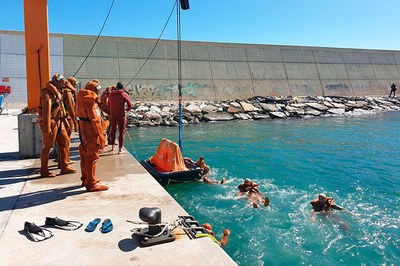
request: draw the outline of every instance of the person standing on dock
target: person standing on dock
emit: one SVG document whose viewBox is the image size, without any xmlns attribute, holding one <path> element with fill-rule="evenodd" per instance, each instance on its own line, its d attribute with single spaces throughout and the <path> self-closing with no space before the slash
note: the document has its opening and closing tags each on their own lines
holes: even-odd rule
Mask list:
<svg viewBox="0 0 400 266">
<path fill-rule="evenodd" d="M 97 184 L 101 181 L 96 178 L 96 167 L 100 150 L 105 148 L 105 138 L 102 125 L 101 124 L 101 118 L 97 102 L 99 101 L 98 92 L 102 87 L 95 80 L 87 83 L 83 89 L 78 92 L 76 105 L 79 128 L 79 135 L 81 142 L 79 146 L 79 151 L 81 159 L 82 186 L 86 187 L 88 192 L 103 191 L 108 190 L 108 186 Z"/>
<path fill-rule="evenodd" d="M 388 97 L 390 98 L 393 92 L 393 97 L 391 98 L 395 98 L 395 94 L 397 89 L 395 83 L 392 83 L 391 88 L 391 89 L 390 93 Z"/>
<path fill-rule="evenodd" d="M 119 130 L 119 148 L 118 152 L 119 154 L 123 153 L 122 149 L 124 140 L 124 134 L 126 126 L 126 118 L 125 111 L 128 112 L 132 107 L 132 103 L 129 98 L 128 94 L 124 90 L 124 86 L 122 82 L 118 82 L 116 86 L 116 90 L 111 91 L 109 98 L 109 104 L 111 121 L 110 138 L 111 144 L 112 146 L 111 151 L 115 150 L 114 149 L 116 134 L 117 126 Z M 127 104 L 127 108 L 125 110 L 125 104 Z"/>
<path fill-rule="evenodd" d="M 61 89 L 66 85 L 66 80 L 61 74 L 55 74 L 50 81 L 48 81 L 45 88 L 42 88 L 41 92 L 39 110 L 39 124 L 41 129 L 43 142 L 43 146 L 40 157 L 41 161 L 41 168 L 40 173 L 41 177 L 53 177 L 56 175 L 48 170 L 48 165 L 50 149 L 54 147 L 56 141 L 58 145 L 58 151 L 60 154 L 59 165 L 61 169 L 60 174 L 67 174 L 76 172 L 76 170 L 68 166 L 69 148 L 70 140 L 67 133 L 65 121 L 66 111 L 62 100 Z"/>
</svg>

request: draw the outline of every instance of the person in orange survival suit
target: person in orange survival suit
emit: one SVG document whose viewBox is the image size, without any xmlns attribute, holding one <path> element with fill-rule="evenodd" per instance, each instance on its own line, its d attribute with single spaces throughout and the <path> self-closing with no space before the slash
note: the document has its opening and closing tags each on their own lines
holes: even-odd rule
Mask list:
<svg viewBox="0 0 400 266">
<path fill-rule="evenodd" d="M 77 131 L 77 125 L 75 113 L 75 104 L 73 99 L 76 92 L 75 85 L 76 87 L 77 82 L 75 78 L 71 77 L 66 80 L 66 81 L 63 87 L 62 88 L 62 99 L 63 107 L 66 111 L 66 115 L 63 119 L 64 124 L 69 138 L 68 145 L 67 154 L 68 164 L 74 163 L 74 161 L 69 160 L 70 155 L 69 148 L 70 140 L 73 129 L 75 128 L 75 131 Z M 60 162 L 60 152 L 58 156 L 58 161 Z M 58 168 L 62 167 L 61 166 L 59 162 Z"/>
<path fill-rule="evenodd" d="M 60 159 L 59 163 L 61 170 L 60 174 L 67 174 L 76 172 L 76 170 L 68 166 L 69 145 L 70 141 L 66 129 L 64 121 L 65 111 L 62 101 L 61 90 L 65 85 L 66 81 L 64 77 L 59 74 L 55 74 L 50 81 L 46 82 L 46 87 L 41 90 L 39 113 L 40 118 L 39 123 L 41 129 L 43 141 L 43 147 L 40 158 L 41 158 L 41 168 L 40 173 L 42 177 L 53 177 L 56 175 L 50 172 L 48 168 L 49 153 L 51 148 L 54 146 L 55 141 L 57 141 L 59 153 L 60 153 Z"/>
<path fill-rule="evenodd" d="M 104 121 L 105 131 L 106 136 L 107 134 L 107 143 L 110 144 L 110 110 L 108 101 L 111 90 L 111 86 L 108 86 L 105 91 L 101 94 L 100 101 L 100 106 L 103 113 L 102 112 L 102 117 Z"/>
<path fill-rule="evenodd" d="M 66 86 L 67 90 L 63 90 L 63 95 L 64 103 L 68 113 L 69 121 L 72 122 L 73 128 L 71 127 L 69 134 L 69 137 L 72 133 L 72 129 L 76 132 L 78 132 L 78 124 L 76 118 L 76 108 L 75 104 L 76 94 L 76 87 L 78 83 L 77 79 L 73 77 L 68 77 L 67 80 L 71 86 Z"/>
<path fill-rule="evenodd" d="M 105 139 L 101 123 L 101 119 L 98 107 L 98 95 L 97 93 L 101 88 L 97 82 L 91 81 L 86 84 L 84 88 L 79 91 L 76 103 L 79 128 L 79 132 L 81 143 L 79 146 L 79 150 L 81 159 L 82 186 L 85 186 L 88 192 L 103 191 L 108 190 L 108 186 L 97 184 L 101 181 L 96 178 L 96 167 L 99 156 L 100 149 L 104 149 L 105 145 Z"/>
</svg>

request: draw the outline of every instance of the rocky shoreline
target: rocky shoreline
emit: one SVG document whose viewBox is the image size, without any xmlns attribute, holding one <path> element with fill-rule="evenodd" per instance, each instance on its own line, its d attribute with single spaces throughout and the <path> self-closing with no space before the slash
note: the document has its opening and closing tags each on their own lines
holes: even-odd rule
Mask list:
<svg viewBox="0 0 400 266">
<path fill-rule="evenodd" d="M 203 122 L 242 120 L 279 119 L 294 118 L 302 118 L 322 116 L 346 116 L 371 114 L 384 111 L 391 111 L 400 110 L 400 100 L 386 97 L 341 97 L 335 96 L 331 97 L 311 96 L 306 97 L 255 97 L 245 100 L 213 101 L 184 101 L 182 105 L 182 124 L 195 124 Z M 179 116 L 178 102 L 136 102 L 131 110 L 127 113 L 127 127 L 142 126 L 178 126 Z"/>
</svg>

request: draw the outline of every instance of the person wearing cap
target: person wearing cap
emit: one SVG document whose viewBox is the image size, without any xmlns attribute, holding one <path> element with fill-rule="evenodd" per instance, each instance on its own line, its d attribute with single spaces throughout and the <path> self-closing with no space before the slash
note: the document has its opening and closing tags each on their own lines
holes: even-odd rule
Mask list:
<svg viewBox="0 0 400 266">
<path fill-rule="evenodd" d="M 324 212 L 328 213 L 333 209 L 340 210 L 344 210 L 344 208 L 335 204 L 334 201 L 333 197 L 328 197 L 324 194 L 322 193 L 320 194 L 319 194 L 317 198 L 311 201 L 310 204 L 312 205 L 314 213 L 315 212 Z"/>
<path fill-rule="evenodd" d="M 41 165 L 40 175 L 43 177 L 53 177 L 56 175 L 48 170 L 48 164 L 50 149 L 54 147 L 56 141 L 58 145 L 58 151 L 60 155 L 59 162 L 59 166 L 61 170 L 60 174 L 67 174 L 76 172 L 76 170 L 68 166 L 69 148 L 69 139 L 65 125 L 62 120 L 65 120 L 66 112 L 62 100 L 61 90 L 66 85 L 66 80 L 61 74 L 55 74 L 50 81 L 46 82 L 46 87 L 41 89 L 40 103 L 39 108 L 39 123 L 41 130 L 43 143 L 43 147 L 40 155 Z"/>
<path fill-rule="evenodd" d="M 117 126 L 119 130 L 119 148 L 118 153 L 124 153 L 122 149 L 124 141 L 124 133 L 126 126 L 126 117 L 125 112 L 129 111 L 132 107 L 132 104 L 127 93 L 124 90 L 124 86 L 122 82 L 118 82 L 116 86 L 116 90 L 112 91 L 109 96 L 110 122 L 110 141 L 112 146 L 111 150 L 113 151 L 114 149 L 116 134 Z M 128 105 L 125 110 L 125 104 Z"/>
<path fill-rule="evenodd" d="M 84 186 L 88 192 L 103 191 L 108 190 L 108 186 L 99 184 L 100 180 L 96 178 L 96 168 L 99 157 L 99 153 L 101 149 L 104 149 L 105 145 L 105 138 L 102 127 L 100 114 L 97 103 L 99 98 L 98 93 L 101 87 L 98 82 L 92 81 L 86 84 L 84 88 L 79 91 L 76 103 L 77 113 L 76 113 L 79 125 L 79 134 L 80 140 L 79 151 L 81 158 L 81 175 L 82 186 Z"/>
</svg>

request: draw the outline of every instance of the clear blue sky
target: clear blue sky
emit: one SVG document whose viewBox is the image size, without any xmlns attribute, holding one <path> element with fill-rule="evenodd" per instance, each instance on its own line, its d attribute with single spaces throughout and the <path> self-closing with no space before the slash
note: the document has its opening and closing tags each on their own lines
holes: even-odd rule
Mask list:
<svg viewBox="0 0 400 266">
<path fill-rule="evenodd" d="M 313 46 L 378 49 L 400 50 L 400 0 L 385 0 L 381 1 L 373 0 L 189 0 L 191 9 L 181 13 L 183 40 L 240 43 L 252 43 L 286 45 Z M 171 10 L 175 0 L 116 0 L 107 24 L 102 34 L 104 36 L 120 36 L 154 38 L 158 38 L 161 31 Z M 49 25 L 51 33 L 60 33 L 97 35 L 107 14 L 111 0 L 48 0 L 49 10 Z M 0 21 L 0 30 L 24 30 L 23 13 L 23 0 L 0 0 L 2 15 Z M 162 39 L 176 39 L 176 17 L 174 14 Z"/>
</svg>

